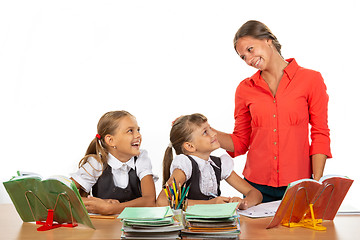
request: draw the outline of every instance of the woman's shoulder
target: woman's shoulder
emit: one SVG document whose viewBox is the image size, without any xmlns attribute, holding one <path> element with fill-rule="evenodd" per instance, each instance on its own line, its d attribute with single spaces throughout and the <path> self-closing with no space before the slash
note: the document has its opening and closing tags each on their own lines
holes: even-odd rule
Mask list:
<svg viewBox="0 0 360 240">
<path fill-rule="evenodd" d="M 260 71 L 258 71 L 251 76 L 244 79 L 239 83 L 237 87 L 236 92 L 238 92 L 238 93 L 242 91 L 245 92 L 249 90 L 253 87 L 255 86 L 256 79 L 259 79 L 260 77 Z"/>
<path fill-rule="evenodd" d="M 319 86 L 324 84 L 324 80 L 320 72 L 311 69 L 300 67 L 296 74 L 298 81 L 301 81 L 303 85 L 304 84 L 312 89 L 312 88 L 316 88 L 313 86 Z"/>
<path fill-rule="evenodd" d="M 303 67 L 299 67 L 298 72 L 304 74 L 311 76 L 321 76 L 321 73 L 318 71 L 308 68 Z"/>
<path fill-rule="evenodd" d="M 321 73 L 318 71 L 308 68 L 298 65 L 298 64 L 295 59 L 291 58 L 292 59 L 287 59 L 288 63 L 289 62 L 288 68 L 290 68 L 290 72 L 292 68 L 296 73 L 297 74 L 304 74 L 316 76 L 321 76 Z"/>
</svg>

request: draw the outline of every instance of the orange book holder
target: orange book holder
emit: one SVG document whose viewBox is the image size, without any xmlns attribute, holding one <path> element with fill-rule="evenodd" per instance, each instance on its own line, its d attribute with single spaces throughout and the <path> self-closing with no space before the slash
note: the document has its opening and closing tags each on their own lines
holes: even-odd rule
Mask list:
<svg viewBox="0 0 360 240">
<path fill-rule="evenodd" d="M 330 196 L 326 205 L 326 207 L 323 214 L 326 214 L 325 213 L 334 190 L 334 186 L 333 184 L 329 184 L 324 188 L 322 189 L 321 193 L 317 196 L 316 200 L 312 203 L 309 202 L 308 193 L 306 188 L 304 187 L 300 187 L 296 192 L 295 196 L 293 200 L 291 214 L 290 212 L 290 217 L 288 221 L 283 221 L 280 223 L 284 226 L 292 228 L 293 227 L 302 227 L 311 229 L 319 231 L 325 231 L 326 227 L 321 225 L 323 218 L 315 218 L 314 209 L 314 205 L 326 189 L 330 189 Z M 304 191 L 305 195 L 306 202 L 306 206 L 308 206 L 307 210 L 303 216 L 300 221 L 292 221 L 292 219 L 294 212 L 294 208 L 297 208 L 296 203 L 297 195 L 300 191 Z"/>
</svg>

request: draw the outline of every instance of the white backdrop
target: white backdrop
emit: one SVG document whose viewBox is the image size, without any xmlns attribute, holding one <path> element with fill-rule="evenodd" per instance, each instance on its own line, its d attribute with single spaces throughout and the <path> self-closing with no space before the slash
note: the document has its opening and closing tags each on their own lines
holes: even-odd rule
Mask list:
<svg viewBox="0 0 360 240">
<path fill-rule="evenodd" d="M 161 177 L 161 164 L 164 151 L 167 145 L 171 122 L 180 115 L 201 112 L 207 116 L 211 125 L 217 129 L 228 132 L 233 130 L 234 92 L 239 82 L 256 71 L 243 63 L 233 49 L 232 40 L 237 29 L 246 21 L 252 19 L 260 20 L 269 26 L 283 46 L 282 53 L 285 58 L 295 57 L 299 65 L 320 71 L 325 79 L 330 97 L 329 112 L 333 159 L 327 161 L 325 174 L 338 174 L 347 175 L 355 181 L 345 200 L 344 205 L 359 209 L 360 183 L 358 148 L 360 132 L 358 125 L 360 121 L 358 93 L 360 79 L 357 72 L 359 61 L 358 29 L 360 4 L 357 0 L 329 1 L 248 1 L 51 1 L 4 1 L 0 0 L 0 93 L 1 114 L 0 123 L 1 181 L 6 181 L 19 170 L 37 172 L 45 177 L 56 174 L 68 175 L 76 170 L 78 163 L 96 132 L 96 124 L 103 113 L 113 110 L 127 110 L 137 117 L 143 136 L 142 148 L 147 149 L 152 160 L 154 172 Z M 235 158 L 236 171 L 241 174 L 245 159 L 245 155 Z M 0 203 L 11 202 L 2 184 L 0 190 Z M 225 196 L 235 194 L 231 187 L 225 184 L 221 186 Z M 161 180 L 156 183 L 158 193 L 161 188 Z M 215 154 L 223 154 L 222 149 Z"/>
</svg>

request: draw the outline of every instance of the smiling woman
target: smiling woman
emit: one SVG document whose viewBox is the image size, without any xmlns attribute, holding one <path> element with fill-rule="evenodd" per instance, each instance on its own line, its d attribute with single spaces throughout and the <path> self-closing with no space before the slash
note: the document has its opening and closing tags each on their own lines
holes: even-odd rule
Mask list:
<svg viewBox="0 0 360 240">
<path fill-rule="evenodd" d="M 247 153 L 247 159 L 243 173 L 246 180 L 260 191 L 264 195 L 263 202 L 267 202 L 281 199 L 289 183 L 300 179 L 313 177 L 317 181 L 323 174 L 326 159 L 331 157 L 329 131 L 327 123 L 328 96 L 326 92 L 326 86 L 320 73 L 315 71 L 300 67 L 294 59 L 284 59 L 281 54 L 281 45 L 275 36 L 266 25 L 258 21 L 251 20 L 245 23 L 237 32 L 234 39 L 234 46 L 237 53 L 249 66 L 259 69 L 253 76 L 242 81 L 237 88 L 235 99 L 235 126 L 233 134 L 226 134 L 218 131 L 221 147 L 228 151 L 232 157 Z M 308 139 L 309 129 L 309 123 L 311 127 L 311 145 Z"/>
</svg>

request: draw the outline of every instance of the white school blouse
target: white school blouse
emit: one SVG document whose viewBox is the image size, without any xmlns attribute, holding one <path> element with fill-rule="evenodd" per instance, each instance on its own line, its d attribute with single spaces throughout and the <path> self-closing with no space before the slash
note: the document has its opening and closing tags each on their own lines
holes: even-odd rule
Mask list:
<svg viewBox="0 0 360 240">
<path fill-rule="evenodd" d="M 189 155 L 194 159 L 198 165 L 201 173 L 199 180 L 200 184 L 200 189 L 201 193 L 208 196 L 212 193 L 217 193 L 217 185 L 216 176 L 213 168 L 211 165 L 217 167 L 215 163 L 209 158 L 207 161 L 195 156 Z M 180 169 L 185 173 L 186 177 L 186 181 L 189 180 L 192 174 L 192 164 L 190 159 L 184 154 L 180 154 L 175 156 L 170 167 L 170 174 L 172 174 L 175 169 Z M 233 171 L 234 165 L 233 159 L 229 155 L 225 154 L 220 156 L 221 164 L 221 180 L 227 179 Z"/>
<path fill-rule="evenodd" d="M 124 163 L 119 160 L 109 153 L 108 156 L 108 165 L 112 168 L 112 172 L 115 186 L 122 188 L 126 188 L 128 185 L 128 172 L 136 167 L 136 173 L 140 180 L 144 177 L 148 175 L 153 175 L 151 162 L 146 150 L 141 150 L 135 164 L 134 157 Z M 89 193 L 91 189 L 95 184 L 102 173 L 102 164 L 92 157 L 89 157 L 88 160 L 77 172 L 70 175 L 77 183 L 79 183 L 86 192 Z M 154 176 L 156 182 L 158 176 Z"/>
</svg>

